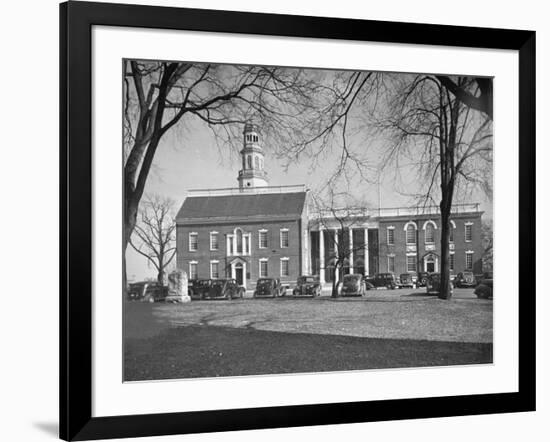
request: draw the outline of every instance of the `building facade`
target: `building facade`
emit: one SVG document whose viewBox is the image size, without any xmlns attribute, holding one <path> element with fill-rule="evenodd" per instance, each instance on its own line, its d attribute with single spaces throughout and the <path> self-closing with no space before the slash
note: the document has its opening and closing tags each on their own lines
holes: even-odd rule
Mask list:
<svg viewBox="0 0 550 442">
<path fill-rule="evenodd" d="M 264 156 L 258 127 L 253 124 L 246 124 L 243 132 L 242 167 L 237 176 L 238 188 L 190 190 L 176 217 L 177 266 L 188 273 L 189 279 L 206 278 L 234 278 L 242 286 L 252 290 L 259 277 L 277 277 L 286 285 L 292 285 L 301 274 L 317 274 L 323 283 L 338 280 L 344 273 L 357 273 L 370 275 L 380 272 L 390 272 L 395 274 L 440 271 L 440 220 L 438 207 L 413 207 L 389 209 L 363 210 L 344 216 L 334 211 L 330 213 L 310 213 L 308 209 L 308 192 L 304 186 L 270 186 L 264 166 Z M 477 204 L 453 205 L 451 218 L 450 259 L 451 274 L 467 270 L 481 274 L 483 253 L 481 227 L 482 214 Z"/>
<path fill-rule="evenodd" d="M 397 274 L 423 272 L 439 272 L 441 259 L 440 244 L 441 221 L 437 207 L 407 207 L 401 208 L 373 210 L 371 214 L 366 210 L 360 215 L 345 217 L 326 214 L 319 215 L 309 223 L 312 272 L 319 275 L 322 281 L 329 282 L 342 276 L 334 271 L 338 254 L 344 254 L 343 258 L 342 273 L 356 273 L 371 275 L 380 272 L 387 272 Z M 463 271 L 482 272 L 482 261 L 483 253 L 481 227 L 482 213 L 477 204 L 454 205 L 452 209 L 449 249 L 451 274 Z"/>
</svg>

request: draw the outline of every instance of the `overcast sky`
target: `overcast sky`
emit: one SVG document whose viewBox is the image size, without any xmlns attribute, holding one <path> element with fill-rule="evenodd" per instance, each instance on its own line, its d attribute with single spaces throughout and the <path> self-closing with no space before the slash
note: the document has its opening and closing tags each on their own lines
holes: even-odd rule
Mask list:
<svg viewBox="0 0 550 442">
<path fill-rule="evenodd" d="M 175 202 L 175 213 L 180 208 L 188 190 L 195 189 L 237 187 L 237 175 L 241 166 L 240 157 L 236 149 L 232 150 L 219 148 L 210 130 L 195 117 L 191 117 L 182 125 L 176 126 L 164 136 L 157 150 L 151 172 L 146 185 L 146 194 L 155 194 L 172 198 Z M 277 159 L 274 153 L 276 146 L 264 146 L 265 165 L 270 185 L 281 185 L 304 184 L 314 192 L 325 184 L 339 158 L 340 150 L 336 149 L 332 152 L 327 152 L 320 161 L 315 161 L 307 156 L 303 156 L 286 168 L 287 159 Z M 383 175 L 380 185 L 381 207 L 411 206 L 414 202 L 410 196 L 403 195 L 402 190 L 415 191 L 415 171 L 405 165 L 400 172 L 402 183 L 396 183 L 393 171 Z M 153 266 L 147 263 L 145 258 L 137 254 L 132 248 L 128 246 L 127 259 L 127 274 L 129 281 L 141 280 L 147 277 L 156 278 L 156 272 Z M 373 208 L 378 208 L 378 185 L 356 181 L 349 191 L 353 199 L 363 201 Z M 478 202 L 488 218 L 492 218 L 492 204 L 482 191 L 474 191 L 470 196 L 455 198 L 455 202 Z M 350 144 L 355 143 L 360 146 L 370 142 L 364 135 L 350 135 Z"/>
</svg>

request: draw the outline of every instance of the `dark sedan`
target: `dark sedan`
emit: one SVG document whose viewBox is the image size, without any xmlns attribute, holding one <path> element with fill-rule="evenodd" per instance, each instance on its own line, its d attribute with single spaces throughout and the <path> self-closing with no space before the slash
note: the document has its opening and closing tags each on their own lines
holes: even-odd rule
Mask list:
<svg viewBox="0 0 550 442">
<path fill-rule="evenodd" d="M 226 299 L 230 300 L 236 298 L 242 298 L 244 295 L 245 289 L 237 284 L 236 279 L 215 279 L 211 280 L 211 284 L 207 292 L 204 294 L 202 299 Z"/>
<path fill-rule="evenodd" d="M 145 302 L 151 302 L 151 303 L 165 300 L 168 294 L 168 288 L 159 283 L 155 281 L 142 281 L 144 282 L 131 283 L 127 291 L 127 296 L 128 300 L 137 300 Z"/>
<path fill-rule="evenodd" d="M 414 288 L 415 286 L 415 282 L 413 279 L 413 275 L 412 275 L 408 273 L 405 273 L 400 275 L 398 283 L 398 287 L 401 288 Z"/>
<path fill-rule="evenodd" d="M 212 280 L 208 279 L 198 279 L 190 281 L 188 288 L 188 293 L 192 300 L 200 300 L 205 298 L 209 291 L 212 284 Z"/>
<path fill-rule="evenodd" d="M 473 272 L 468 271 L 464 271 L 457 274 L 454 280 L 454 286 L 460 288 L 471 288 L 476 286 L 476 281 Z"/>
<path fill-rule="evenodd" d="M 358 274 L 348 274 L 344 275 L 340 290 L 337 291 L 340 296 L 364 296 L 366 289 L 365 282 L 362 275 Z"/>
<path fill-rule="evenodd" d="M 433 294 L 437 295 L 440 293 L 441 281 L 441 274 L 439 273 L 432 273 L 428 276 L 426 285 L 427 293 L 429 294 Z M 452 294 L 453 290 L 453 284 L 451 283 L 449 285 L 450 291 Z"/>
<path fill-rule="evenodd" d="M 391 273 L 377 273 L 371 281 L 375 288 L 384 287 L 385 287 L 389 289 L 395 289 L 397 286 L 394 275 Z"/>
<path fill-rule="evenodd" d="M 286 293 L 286 289 L 282 286 L 280 280 L 277 278 L 260 278 L 257 282 L 255 292 L 254 290 L 253 296 L 254 298 L 261 297 L 270 297 L 274 298 L 277 297 L 282 296 Z"/>
<path fill-rule="evenodd" d="M 297 284 L 292 293 L 295 296 L 312 296 L 310 297 L 320 296 L 322 290 L 320 281 L 318 276 L 300 276 L 297 281 Z"/>
</svg>

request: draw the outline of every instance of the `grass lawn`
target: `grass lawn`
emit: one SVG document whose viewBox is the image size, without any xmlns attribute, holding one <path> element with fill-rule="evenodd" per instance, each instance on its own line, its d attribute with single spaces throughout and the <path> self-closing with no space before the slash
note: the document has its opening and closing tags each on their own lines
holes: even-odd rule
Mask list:
<svg viewBox="0 0 550 442">
<path fill-rule="evenodd" d="M 187 326 L 167 329 L 160 334 L 144 338 L 131 338 L 126 341 L 125 352 L 125 381 L 269 374 L 314 372 L 385 368 L 437 366 L 488 363 L 492 362 L 492 344 L 482 343 L 469 343 L 417 340 L 369 338 L 301 333 L 289 333 L 258 330 L 251 328 L 239 328 L 212 326 Z"/>
<path fill-rule="evenodd" d="M 388 368 L 478 364 L 492 362 L 492 302 L 474 299 L 469 291 L 450 302 L 412 292 L 393 291 L 373 294 L 363 299 L 296 299 L 212 301 L 198 301 L 182 305 L 131 303 L 125 304 L 125 381 L 311 372 Z"/>
</svg>

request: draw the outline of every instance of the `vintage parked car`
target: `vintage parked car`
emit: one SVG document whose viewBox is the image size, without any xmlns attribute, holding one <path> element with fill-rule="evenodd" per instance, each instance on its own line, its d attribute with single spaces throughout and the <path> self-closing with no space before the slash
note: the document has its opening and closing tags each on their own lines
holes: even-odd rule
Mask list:
<svg viewBox="0 0 550 442">
<path fill-rule="evenodd" d="M 464 271 L 457 274 L 453 282 L 454 286 L 460 288 L 466 288 L 475 287 L 476 285 L 476 281 L 473 272 L 468 271 Z"/>
<path fill-rule="evenodd" d="M 144 282 L 131 283 L 128 288 L 127 295 L 128 300 L 138 300 L 144 302 L 155 302 L 164 301 L 168 294 L 168 287 L 164 286 L 158 282 L 154 281 L 142 281 Z"/>
<path fill-rule="evenodd" d="M 426 284 L 426 290 L 428 294 L 439 294 L 440 288 L 441 279 L 439 273 L 433 273 L 428 276 Z"/>
<path fill-rule="evenodd" d="M 320 280 L 318 275 L 308 276 L 305 275 L 298 277 L 296 286 L 293 290 L 292 294 L 295 296 L 310 296 L 314 297 L 316 296 L 320 296 L 322 290 Z"/>
<path fill-rule="evenodd" d="M 253 294 L 253 298 L 262 297 L 274 297 L 284 296 L 286 293 L 286 288 L 282 286 L 279 278 L 261 278 L 257 280 L 256 288 Z"/>
<path fill-rule="evenodd" d="M 366 291 L 365 281 L 361 274 L 345 274 L 342 279 L 341 285 L 337 291 L 338 296 L 364 296 Z"/>
<path fill-rule="evenodd" d="M 374 285 L 375 288 L 384 287 L 391 289 L 395 289 L 397 286 L 397 284 L 393 273 L 377 273 L 374 277 L 370 282 Z"/>
<path fill-rule="evenodd" d="M 235 279 L 212 279 L 211 283 L 207 292 L 204 292 L 202 299 L 226 299 L 230 300 L 236 298 L 243 298 L 245 291 L 244 287 L 238 285 Z"/>
<path fill-rule="evenodd" d="M 416 277 L 416 281 L 417 287 L 425 287 L 427 283 L 429 275 L 427 272 L 418 272 Z"/>
<path fill-rule="evenodd" d="M 212 284 L 212 279 L 196 279 L 189 282 L 188 287 L 188 293 L 192 300 L 202 300 L 208 293 Z"/>
<path fill-rule="evenodd" d="M 493 272 L 485 272 L 480 282 L 475 288 L 474 293 L 478 298 L 485 299 L 493 299 Z"/>
<path fill-rule="evenodd" d="M 415 285 L 416 281 L 414 281 L 413 276 L 412 274 L 408 273 L 404 273 L 399 276 L 398 284 L 397 282 L 399 288 L 414 288 L 416 284 Z"/>
<path fill-rule="evenodd" d="M 441 274 L 439 273 L 432 273 L 428 276 L 426 285 L 427 293 L 430 294 L 439 294 L 440 290 L 441 280 Z M 451 293 L 453 292 L 453 284 L 451 283 L 449 284 Z"/>
</svg>

